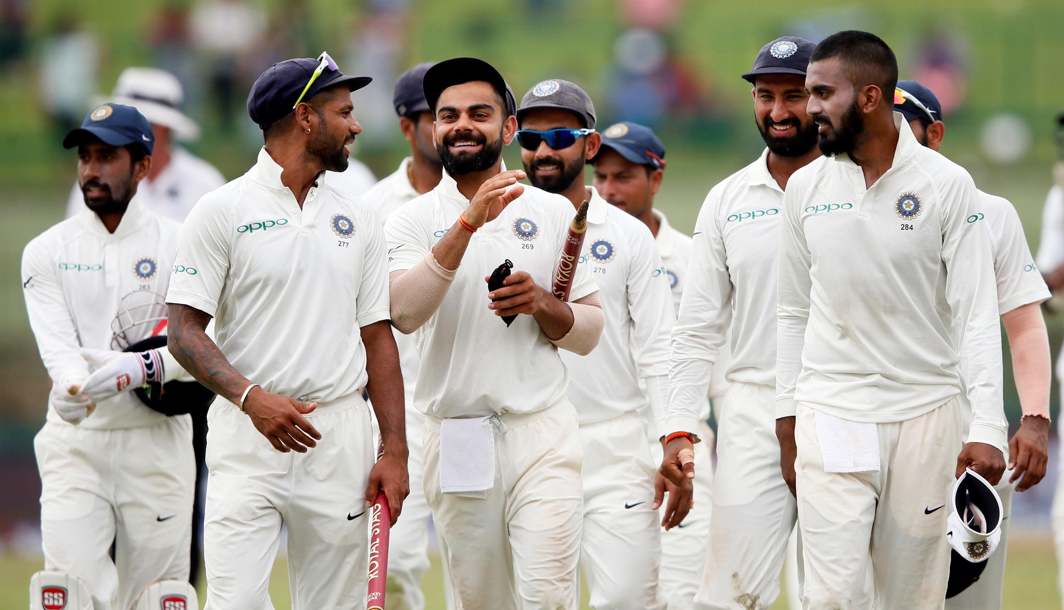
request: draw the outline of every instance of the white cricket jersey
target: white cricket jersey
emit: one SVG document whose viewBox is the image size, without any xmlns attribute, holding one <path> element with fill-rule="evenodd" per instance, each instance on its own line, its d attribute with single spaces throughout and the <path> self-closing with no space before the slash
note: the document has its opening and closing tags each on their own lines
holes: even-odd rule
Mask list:
<svg viewBox="0 0 1064 610">
<path fill-rule="evenodd" d="M 899 136 L 891 168 L 866 190 L 862 169 L 845 154 L 820 159 L 797 171 L 790 179 L 784 199 L 784 220 L 779 251 L 779 272 L 777 417 L 794 415 L 796 401 L 843 419 L 864 422 L 895 422 L 913 419 L 938 407 L 966 390 L 974 416 L 968 440 L 1005 447 L 1007 426 L 1002 408 L 1002 360 L 992 246 L 987 232 L 968 221 L 978 204 L 978 194 L 967 171 L 916 141 L 907 123 L 894 113 Z M 970 361 L 963 384 L 958 363 L 961 351 Z"/>
<path fill-rule="evenodd" d="M 178 222 L 182 222 L 195 204 L 203 195 L 223 185 L 225 180 L 221 173 L 211 165 L 178 146 L 173 146 L 170 162 L 154 180 L 142 180 L 138 185 L 137 198 L 145 209 Z M 71 217 L 87 209 L 79 186 L 75 182 L 69 196 L 66 213 L 66 217 Z"/>
<path fill-rule="evenodd" d="M 1003 315 L 1021 306 L 1033 303 L 1040 303 L 1050 298 L 1049 290 L 1031 254 L 1020 219 L 1013 205 L 1007 199 L 979 191 L 976 205 L 968 220 L 984 224 L 989 231 L 993 249 L 999 314 Z"/>
<path fill-rule="evenodd" d="M 1037 266 L 1044 272 L 1049 273 L 1064 263 L 1064 187 L 1055 184 L 1049 191 L 1044 205 L 1040 240 L 1037 258 Z M 1058 356 L 1055 372 L 1058 380 L 1064 380 L 1064 357 Z M 1063 347 L 1060 355 L 1064 355 Z"/>
<path fill-rule="evenodd" d="M 657 253 L 654 238 L 643 222 L 607 202 L 590 186 L 591 196 L 587 217 L 588 225 L 578 265 L 587 267 L 598 286 L 605 322 L 603 331 L 597 347 L 585 357 L 565 350 L 560 352 L 570 377 L 568 396 L 577 410 L 581 426 L 612 419 L 628 413 L 643 412 L 649 407 L 648 399 L 640 385 L 640 379 L 668 374 L 669 348 L 668 340 L 675 320 L 666 270 Z M 653 428 L 658 426 L 663 413 L 651 413 Z"/>
<path fill-rule="evenodd" d="M 397 209 L 419 195 L 410 182 L 407 171 L 411 158 L 407 157 L 401 163 L 398 169 L 377 183 L 362 197 L 360 204 L 373 212 L 382 223 Z M 404 387 L 404 397 L 408 406 L 412 404 L 419 363 L 417 340 L 417 333 L 405 334 L 396 330 L 393 334 L 398 348 Z"/>
<path fill-rule="evenodd" d="M 129 312 L 131 320 L 143 314 L 140 306 L 158 303 L 158 313 L 165 316 L 163 304 L 176 248 L 178 224 L 141 208 L 139 194 L 130 203 L 115 233 L 109 233 L 95 213 L 87 209 L 55 225 L 28 243 L 23 252 L 21 279 L 30 323 L 43 361 L 53 382 L 82 381 L 90 374 L 90 368 L 78 351 L 83 347 L 112 351 L 113 322 L 120 310 Z M 114 397 L 100 402 L 94 413 L 80 423 L 80 428 L 115 429 L 155 425 L 167 417 L 145 406 L 132 392 L 122 392 Z M 46 420 L 59 425 L 68 425 L 50 408 Z M 146 329 L 145 338 L 151 334 L 151 329 Z"/>
<path fill-rule="evenodd" d="M 359 328 L 390 318 L 385 249 L 380 222 L 347 195 L 331 187 L 324 173 L 308 193 L 301 210 L 292 192 L 279 180 L 282 169 L 263 148 L 255 165 L 248 172 L 202 198 L 182 227 L 167 302 L 191 306 L 214 317 L 218 346 L 235 369 L 268 391 L 305 400 L 327 402 L 351 395 L 367 383 L 366 355 Z"/>
<path fill-rule="evenodd" d="M 575 211 L 568 199 L 525 185 L 523 194 L 508 205 L 497 218 L 478 229 L 471 239 L 458 270 L 440 306 L 426 324 L 419 329 L 421 365 L 416 383 L 414 405 L 418 411 L 439 418 L 472 417 L 506 413 L 532 413 L 552 406 L 565 398 L 568 380 L 558 349 L 547 339 L 532 316 L 520 314 L 509 327 L 490 309 L 485 278 L 507 259 L 513 262 L 512 272 L 525 271 L 543 288 L 550 291 L 553 275 Z M 458 190 L 455 181 L 445 172 L 438 186 L 394 212 L 385 223 L 391 272 L 404 271 L 422 261 L 468 206 L 468 201 Z M 598 291 L 587 266 L 578 265 L 569 297 L 573 302 Z"/>
<path fill-rule="evenodd" d="M 377 180 L 370 169 L 363 163 L 353 157 L 349 157 L 347 169 L 342 172 L 326 172 L 326 181 L 330 186 L 348 198 L 357 202 L 376 184 Z"/>
<path fill-rule="evenodd" d="M 768 386 L 775 385 L 776 347 L 776 254 L 782 210 L 783 191 L 768 171 L 766 148 L 757 160 L 711 188 L 700 210 L 696 223 L 687 281 L 672 341 L 673 354 L 670 377 L 673 386 L 668 427 L 670 431 L 695 430 L 696 416 L 707 393 L 711 372 L 720 365 L 720 351 L 727 339 L 730 356 L 724 376 L 727 381 Z"/>
</svg>

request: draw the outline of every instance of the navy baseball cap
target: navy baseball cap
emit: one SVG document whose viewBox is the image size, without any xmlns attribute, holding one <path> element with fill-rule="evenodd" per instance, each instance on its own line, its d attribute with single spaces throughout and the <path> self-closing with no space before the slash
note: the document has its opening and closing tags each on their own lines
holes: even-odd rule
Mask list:
<svg viewBox="0 0 1064 610">
<path fill-rule="evenodd" d="M 596 121 L 596 112 L 591 98 L 582 87 L 568 80 L 556 79 L 543 80 L 524 94 L 517 112 L 519 122 L 528 111 L 538 108 L 545 108 L 565 110 L 575 114 L 582 120 L 586 128 L 594 129 Z"/>
<path fill-rule="evenodd" d="M 80 127 L 72 130 L 64 137 L 63 146 L 68 149 L 78 146 L 88 140 L 98 139 L 108 145 L 117 147 L 137 145 L 143 148 L 147 155 L 151 155 L 154 147 L 154 136 L 150 123 L 140 112 L 131 106 L 114 103 L 107 103 L 96 107 L 86 115 Z"/>
<path fill-rule="evenodd" d="M 429 105 L 425 98 L 423 83 L 425 74 L 433 64 L 427 62 L 418 64 L 402 74 L 396 82 L 393 95 L 393 104 L 397 115 L 401 117 L 415 115 L 421 112 L 426 112 L 430 110 Z"/>
<path fill-rule="evenodd" d="M 920 120 L 926 124 L 930 124 L 942 120 L 942 111 L 940 102 L 931 90 L 914 80 L 904 80 L 897 83 L 894 99 L 894 109 L 902 114 L 907 121 Z"/>
<path fill-rule="evenodd" d="M 448 87 L 474 81 L 487 81 L 505 101 L 507 115 L 516 114 L 516 103 L 513 93 L 498 70 L 486 61 L 472 57 L 458 57 L 439 62 L 428 69 L 423 78 L 423 91 L 430 110 L 434 112 L 440 95 Z"/>
<path fill-rule="evenodd" d="M 250 117 L 260 128 L 264 130 L 293 111 L 297 101 L 302 93 L 302 101 L 307 101 L 325 89 L 345 85 L 351 92 L 364 87 L 372 81 L 371 77 L 361 76 L 350 76 L 343 74 L 327 53 L 323 53 L 317 58 L 294 58 L 275 63 L 258 76 L 250 89 L 247 101 L 247 109 Z M 303 93 L 315 72 L 324 61 L 325 67 L 307 90 Z"/>
<path fill-rule="evenodd" d="M 602 138 L 600 152 L 608 148 L 614 151 L 630 162 L 651 167 L 655 169 L 665 169 L 665 148 L 661 141 L 650 128 L 633 122 L 626 121 L 613 124 L 602 132 Z M 590 160 L 594 163 L 595 159 Z"/>
<path fill-rule="evenodd" d="M 769 42 L 762 47 L 755 59 L 751 71 L 741 76 L 752 84 L 758 76 L 774 74 L 788 74 L 805 76 L 807 69 L 815 44 L 803 38 L 794 36 L 783 36 Z"/>
</svg>

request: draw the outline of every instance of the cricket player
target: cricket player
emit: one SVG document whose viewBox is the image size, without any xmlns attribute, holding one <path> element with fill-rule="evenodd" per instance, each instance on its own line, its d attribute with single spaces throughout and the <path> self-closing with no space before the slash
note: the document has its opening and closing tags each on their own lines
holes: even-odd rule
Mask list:
<svg viewBox="0 0 1064 610">
<path fill-rule="evenodd" d="M 661 184 L 665 166 L 665 148 L 659 138 L 647 127 L 632 122 L 622 122 L 610 126 L 602 133 L 602 145 L 593 159 L 595 188 L 608 202 L 643 222 L 655 236 L 655 244 L 672 290 L 675 312 L 682 286 L 686 284 L 687 263 L 690 255 L 691 239 L 670 227 L 662 214 L 653 209 L 653 199 Z M 692 608 L 702 575 L 701 561 L 691 559 L 704 557 L 709 533 L 709 496 L 713 473 L 711 449 L 713 434 L 708 425 L 709 403 L 704 398 L 699 413 L 699 436 L 705 441 L 695 446 L 698 480 L 695 484 L 695 503 L 706 509 L 661 534 L 661 563 L 659 571 L 659 594 L 669 609 Z M 648 438 L 652 439 L 651 450 L 655 465 L 661 461 L 660 428 L 663 406 L 657 405 L 656 417 L 648 417 Z M 668 396 L 657 396 L 666 402 Z"/>
<path fill-rule="evenodd" d="M 422 578 L 430 565 L 428 553 L 430 513 L 423 491 L 423 415 L 413 408 L 414 388 L 418 370 L 419 358 L 416 336 L 393 332 L 399 352 L 404 388 L 406 432 L 409 450 L 408 467 L 411 490 L 403 505 L 404 517 L 391 529 L 388 578 L 390 583 L 388 601 L 390 607 L 418 610 L 424 608 L 425 602 L 421 587 Z M 425 73 L 431 64 L 422 63 L 403 73 L 395 85 L 393 99 L 401 130 L 410 147 L 411 154 L 402 161 L 397 170 L 379 182 L 363 196 L 361 204 L 374 211 L 381 222 L 399 207 L 435 187 L 442 175 L 442 165 L 433 141 L 433 116 L 424 97 L 422 82 Z"/>
<path fill-rule="evenodd" d="M 169 593 L 196 604 L 195 592 L 188 584 L 194 466 L 189 415 L 166 416 L 149 408 L 128 391 L 150 381 L 164 381 L 164 368 L 177 372 L 176 362 L 166 368 L 164 349 L 122 354 L 113 352 L 114 320 L 137 314 L 128 304 L 163 307 L 152 296 L 165 292 L 176 247 L 177 225 L 141 207 L 138 187 L 151 171 L 154 138 L 148 121 L 134 108 L 119 104 L 103 104 L 88 113 L 81 126 L 66 135 L 63 146 L 78 149 L 78 180 L 85 210 L 43 232 L 26 246 L 22 259 L 22 284 L 28 315 L 42 359 L 53 382 L 46 422 L 33 441 L 42 482 L 41 525 L 45 570 L 34 575 L 30 588 L 31 609 L 68 607 L 77 610 L 126 610 L 143 601 L 157 607 L 159 598 L 139 600 L 148 587 L 158 582 Z"/>
<path fill-rule="evenodd" d="M 979 191 L 969 223 L 984 225 L 989 232 L 993 251 L 999 313 L 1008 339 L 1017 390 L 1020 398 L 1022 415 L 1019 428 L 1008 442 L 1009 472 L 995 487 L 1003 506 L 1002 532 L 998 550 L 991 555 L 981 577 L 960 594 L 946 601 L 946 607 L 969 610 L 1001 608 L 1007 545 L 1007 536 L 1013 488 L 1024 491 L 1037 484 L 1046 474 L 1050 423 L 1049 402 L 1051 379 L 1051 359 L 1046 328 L 1040 305 L 1051 296 L 1030 252 L 1018 214 L 1008 200 Z M 900 81 L 894 101 L 895 110 L 901 113 L 910 126 L 917 141 L 935 151 L 940 149 L 946 130 L 939 101 L 930 89 L 915 81 Z"/>
<path fill-rule="evenodd" d="M 806 74 L 807 110 L 818 126 L 819 146 L 825 156 L 792 174 L 785 193 L 779 257 L 777 371 L 777 431 L 785 474 L 794 463 L 805 576 L 803 598 L 807 608 L 849 608 L 860 596 L 871 565 L 876 606 L 888 608 L 943 608 L 949 561 L 944 507 L 953 478 L 969 467 L 996 484 L 1005 468 L 1006 425 L 1001 399 L 1001 353 L 991 245 L 988 234 L 967 221 L 978 199 L 974 184 L 965 170 L 917 142 L 904 118 L 892 112 L 898 65 L 891 49 L 880 38 L 866 32 L 846 31 L 831 35 L 814 48 Z M 971 417 L 966 440 L 961 427 Z M 962 371 L 960 353 L 970 360 Z"/>
<path fill-rule="evenodd" d="M 531 185 L 566 197 L 576 209 L 588 200 L 587 228 L 578 265 L 588 266 L 597 283 L 606 321 L 600 345 L 587 356 L 562 351 L 561 355 L 571 379 L 567 396 L 577 410 L 584 453 L 583 476 L 584 497 L 581 560 L 589 589 L 589 601 L 591 608 L 665 608 L 659 595 L 660 533 L 653 501 L 655 464 L 646 429 L 659 427 L 667 398 L 668 339 L 674 319 L 668 278 L 649 230 L 642 222 L 606 202 L 595 189 L 584 185 L 584 167 L 598 153 L 601 137 L 595 130 L 595 109 L 589 95 L 578 85 L 567 80 L 551 79 L 538 83 L 523 96 L 517 111 L 522 162 Z"/>
<path fill-rule="evenodd" d="M 517 184 L 525 172 L 502 169 L 501 147 L 511 142 L 517 129 L 514 99 L 500 73 L 488 63 L 475 58 L 457 58 L 437 63 L 426 72 L 423 83 L 426 100 L 435 117 L 435 141 L 445 172 L 437 187 L 393 212 L 386 223 L 391 273 L 392 323 L 404 334 L 418 330 L 421 362 L 415 387 L 414 407 L 426 415 L 424 435 L 424 490 L 442 539 L 457 607 L 468 610 L 576 608 L 583 493 L 581 482 L 582 452 L 576 411 L 566 396 L 569 380 L 558 349 L 587 354 L 597 345 L 604 319 L 588 266 L 578 266 L 571 284 L 570 303 L 560 301 L 549 289 L 575 210 L 564 197 Z"/>
<path fill-rule="evenodd" d="M 199 138 L 200 129 L 197 123 L 183 113 L 184 90 L 178 78 L 165 70 L 147 67 L 129 67 L 120 74 L 111 97 L 113 102 L 134 107 L 151 122 L 155 142 L 150 172 L 138 189 L 138 201 L 144 208 L 170 219 L 180 222 L 184 220 L 195 203 L 205 194 L 223 185 L 225 180 L 221 173 L 206 161 L 194 155 L 176 142 L 181 141 L 193 141 Z M 83 194 L 76 183 L 68 199 L 66 217 L 72 217 L 84 210 Z"/>
<path fill-rule="evenodd" d="M 670 406 L 670 429 L 689 430 L 705 421 L 699 412 L 718 348 L 725 341 L 729 325 L 732 356 L 726 375 L 729 385 L 721 401 L 715 402 L 718 420 L 717 469 L 711 497 L 711 522 L 702 587 L 697 599 L 702 608 L 724 609 L 772 606 L 779 593 L 779 577 L 797 515 L 795 498 L 781 474 L 779 445 L 775 436 L 776 330 L 776 268 L 784 192 L 793 174 L 819 156 L 816 127 L 806 110 L 805 71 L 815 45 L 800 37 L 784 36 L 764 44 L 744 78 L 751 83 L 755 122 L 767 147 L 755 161 L 710 189 L 695 226 L 694 249 L 673 342 L 672 377 L 674 392 Z"/>
<path fill-rule="evenodd" d="M 394 522 L 407 492 L 406 453 L 402 390 L 397 351 L 389 325 L 385 247 L 378 220 L 356 203 L 359 194 L 332 189 L 325 171 L 341 171 L 347 166 L 347 147 L 362 130 L 352 113 L 351 92 L 369 84 L 370 78 L 344 75 L 326 52 L 316 58 L 295 58 L 276 63 L 258 76 L 248 96 L 248 115 L 263 130 L 265 144 L 249 172 L 202 198 L 183 225 L 169 291 L 170 350 L 190 373 L 220 396 L 209 412 L 207 463 L 209 470 L 205 534 L 208 609 L 269 609 L 268 581 L 285 524 L 293 609 L 362 608 L 366 588 L 367 506 L 383 489 Z M 377 418 L 383 451 L 376 464 L 366 392 Z M 217 345 L 203 330 L 214 318 Z"/>
</svg>

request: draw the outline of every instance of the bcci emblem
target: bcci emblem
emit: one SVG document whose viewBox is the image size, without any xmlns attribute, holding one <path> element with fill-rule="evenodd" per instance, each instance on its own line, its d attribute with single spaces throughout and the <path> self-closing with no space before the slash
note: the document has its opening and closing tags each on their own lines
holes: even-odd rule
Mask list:
<svg viewBox="0 0 1064 610">
<path fill-rule="evenodd" d="M 350 238 L 354 231 L 354 225 L 351 219 L 346 216 L 338 214 L 332 217 L 331 224 L 333 232 L 338 236 L 342 238 Z"/>
<path fill-rule="evenodd" d="M 113 109 L 110 105 L 105 104 L 98 107 L 91 112 L 90 117 L 91 121 L 101 121 L 111 116 Z"/>
<path fill-rule="evenodd" d="M 539 83 L 532 89 L 532 94 L 538 97 L 543 97 L 548 96 L 558 91 L 560 87 L 559 81 L 554 80 L 547 80 Z"/>
<path fill-rule="evenodd" d="M 607 262 L 613 258 L 614 254 L 614 247 L 608 240 L 597 240 L 590 246 L 590 255 L 596 260 L 603 263 Z"/>
<path fill-rule="evenodd" d="M 978 541 L 980 542 L 965 543 L 965 546 L 972 561 L 978 562 L 987 557 L 991 551 L 989 541 Z"/>
<path fill-rule="evenodd" d="M 519 218 L 513 222 L 513 232 L 518 238 L 524 241 L 531 241 L 538 235 L 538 226 L 532 220 L 525 218 Z"/>
<path fill-rule="evenodd" d="M 138 278 L 144 280 L 148 280 L 152 278 L 156 272 L 157 268 L 157 262 L 150 258 L 146 257 L 138 260 L 134 266 L 134 271 Z"/>
<path fill-rule="evenodd" d="M 793 56 L 799 48 L 795 42 L 788 40 L 781 40 L 774 43 L 770 48 L 770 53 L 774 58 L 783 59 Z"/>
<path fill-rule="evenodd" d="M 623 123 L 617 123 L 607 128 L 603 133 L 604 137 L 615 139 L 624 137 L 629 132 L 628 126 Z"/>
<path fill-rule="evenodd" d="M 921 203 L 919 199 L 915 194 L 909 193 L 905 193 L 899 197 L 896 203 L 896 211 L 899 217 L 906 219 L 913 219 L 921 212 Z"/>
</svg>

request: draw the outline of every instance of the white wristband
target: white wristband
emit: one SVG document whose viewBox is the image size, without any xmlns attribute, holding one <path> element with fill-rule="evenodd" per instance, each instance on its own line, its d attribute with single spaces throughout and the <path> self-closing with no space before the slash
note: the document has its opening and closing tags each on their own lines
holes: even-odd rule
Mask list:
<svg viewBox="0 0 1064 610">
<path fill-rule="evenodd" d="M 244 404 L 249 394 L 253 389 L 257 387 L 262 387 L 258 385 L 260 384 L 252 383 L 245 388 L 242 394 L 238 405 L 241 411 L 244 411 Z"/>
</svg>

